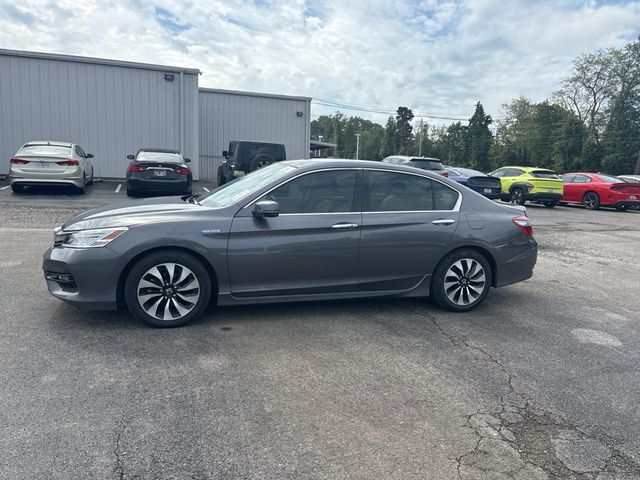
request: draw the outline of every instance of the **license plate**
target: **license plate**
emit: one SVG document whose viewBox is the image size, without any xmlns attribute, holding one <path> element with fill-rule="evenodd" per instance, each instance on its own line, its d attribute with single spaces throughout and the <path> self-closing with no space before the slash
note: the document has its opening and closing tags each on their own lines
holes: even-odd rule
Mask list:
<svg viewBox="0 0 640 480">
<path fill-rule="evenodd" d="M 47 162 L 40 162 L 39 166 L 41 167 L 39 168 L 49 168 L 50 166 L 51 165 Z"/>
<path fill-rule="evenodd" d="M 637 196 L 635 195 L 630 195 L 629 198 L 631 200 L 637 200 Z"/>
<path fill-rule="evenodd" d="M 154 172 L 154 176 L 165 177 L 166 177 L 166 171 L 162 170 L 157 170 L 155 171 Z"/>
<path fill-rule="evenodd" d="M 491 193 L 492 191 L 492 189 L 490 188 L 484 188 L 484 193 Z"/>
</svg>

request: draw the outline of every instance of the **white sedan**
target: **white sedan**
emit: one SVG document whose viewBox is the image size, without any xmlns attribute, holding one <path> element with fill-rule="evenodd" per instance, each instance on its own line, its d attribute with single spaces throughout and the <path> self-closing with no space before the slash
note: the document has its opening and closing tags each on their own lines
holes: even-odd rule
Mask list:
<svg viewBox="0 0 640 480">
<path fill-rule="evenodd" d="M 77 188 L 81 193 L 85 192 L 86 185 L 92 185 L 94 178 L 94 168 L 89 159 L 93 158 L 93 154 L 86 154 L 80 146 L 74 143 L 50 141 L 35 141 L 24 144 L 10 160 L 10 172 L 9 177 L 11 185 L 13 191 L 18 193 L 28 186 L 53 185 L 71 185 Z"/>
</svg>

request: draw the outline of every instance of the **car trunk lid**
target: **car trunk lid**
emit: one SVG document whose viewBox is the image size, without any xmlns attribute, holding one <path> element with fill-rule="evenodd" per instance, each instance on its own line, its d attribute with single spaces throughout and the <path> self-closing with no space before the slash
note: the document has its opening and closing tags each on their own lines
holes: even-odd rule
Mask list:
<svg viewBox="0 0 640 480">
<path fill-rule="evenodd" d="M 64 172 L 68 165 L 60 163 L 70 161 L 69 157 L 57 156 L 56 157 L 50 156 L 37 156 L 21 155 L 13 158 L 24 161 L 29 163 L 20 164 L 21 170 L 26 173 L 60 173 Z"/>
</svg>

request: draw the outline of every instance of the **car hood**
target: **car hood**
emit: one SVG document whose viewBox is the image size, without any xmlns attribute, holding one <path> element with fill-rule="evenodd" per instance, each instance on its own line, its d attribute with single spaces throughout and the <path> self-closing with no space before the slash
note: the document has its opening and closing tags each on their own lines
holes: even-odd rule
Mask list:
<svg viewBox="0 0 640 480">
<path fill-rule="evenodd" d="M 100 228 L 120 227 L 179 220 L 201 212 L 207 208 L 199 205 L 185 202 L 179 197 L 167 197 L 165 198 L 152 198 L 141 201 L 125 201 L 110 204 L 84 212 L 74 217 L 62 225 L 62 230 L 71 231 Z"/>
</svg>

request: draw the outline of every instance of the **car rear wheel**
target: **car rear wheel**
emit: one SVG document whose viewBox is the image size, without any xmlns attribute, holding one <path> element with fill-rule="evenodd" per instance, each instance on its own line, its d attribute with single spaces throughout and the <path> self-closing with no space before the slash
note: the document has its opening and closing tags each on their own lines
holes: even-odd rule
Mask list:
<svg viewBox="0 0 640 480">
<path fill-rule="evenodd" d="M 82 183 L 80 187 L 77 187 L 77 193 L 82 194 L 84 194 L 86 191 L 86 187 L 87 183 L 86 180 L 86 176 L 87 175 L 83 174 Z"/>
<path fill-rule="evenodd" d="M 211 281 L 207 270 L 198 259 L 187 253 L 167 250 L 152 253 L 138 261 L 130 271 L 125 282 L 125 302 L 132 315 L 150 325 L 157 327 L 179 327 L 201 316 L 209 303 L 211 295 Z"/>
<path fill-rule="evenodd" d="M 431 297 L 437 305 L 444 309 L 458 312 L 471 310 L 481 303 L 487 295 L 492 282 L 492 272 L 488 261 L 481 253 L 468 249 L 464 249 L 453 252 L 445 257 L 439 264 L 434 273 L 431 286 Z"/>
<path fill-rule="evenodd" d="M 88 181 L 87 185 L 93 185 L 94 183 L 94 169 L 92 168 L 91 172 L 91 176 L 89 182 Z"/>
<path fill-rule="evenodd" d="M 543 203 L 545 207 L 550 208 L 554 208 L 557 204 L 557 202 L 555 201 L 544 201 Z"/>
<path fill-rule="evenodd" d="M 585 208 L 592 210 L 596 210 L 600 208 L 600 199 L 597 193 L 593 192 L 587 192 L 583 198 L 583 204 Z"/>
<path fill-rule="evenodd" d="M 514 188 L 511 193 L 511 203 L 513 203 L 519 205 L 524 205 L 526 200 L 525 198 L 524 191 L 520 188 Z"/>
</svg>

